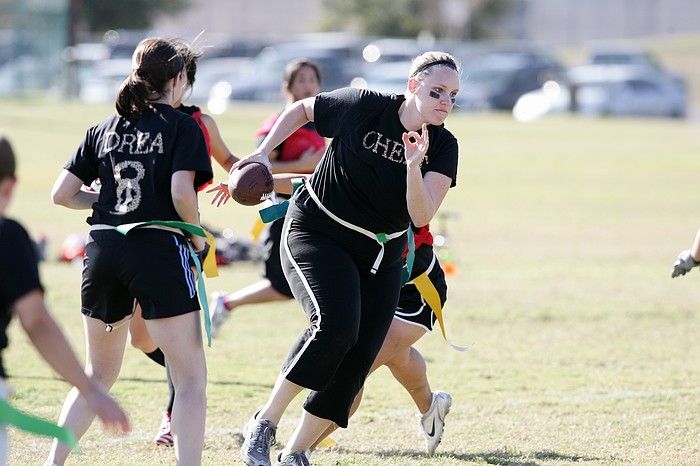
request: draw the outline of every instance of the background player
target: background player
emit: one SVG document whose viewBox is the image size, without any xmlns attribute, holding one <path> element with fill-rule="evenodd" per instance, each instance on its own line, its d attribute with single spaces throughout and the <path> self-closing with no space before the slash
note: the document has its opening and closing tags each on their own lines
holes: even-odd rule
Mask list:
<svg viewBox="0 0 700 466">
<path fill-rule="evenodd" d="M 126 432 L 131 430 L 126 415 L 95 378 L 86 375 L 64 335 L 49 313 L 44 300 L 44 291 L 40 281 L 36 251 L 28 234 L 18 222 L 3 216 L 13 196 L 16 183 L 15 169 L 16 161 L 10 142 L 0 133 L 0 351 L 8 346 L 7 328 L 14 314 L 18 315 L 22 327 L 40 354 L 55 371 L 74 386 L 83 398 L 89 410 L 100 418 L 106 428 Z M 0 398 L 6 399 L 12 391 L 6 380 L 7 376 L 0 352 Z M 7 446 L 6 426 L 0 423 L 0 466 L 7 463 Z"/>
<path fill-rule="evenodd" d="M 231 311 L 241 305 L 293 299 L 292 293 L 283 272 L 280 260 L 280 246 L 284 219 L 278 219 L 267 226 L 263 232 L 265 269 L 262 280 L 229 294 L 223 293 L 213 293 L 210 308 L 212 315 L 212 335 L 217 336 L 223 323 L 229 316 Z M 270 160 L 273 174 L 282 173 L 296 173 L 307 174 L 313 172 L 323 154 L 325 147 L 325 139 L 316 132 L 313 122 L 308 122 L 293 133 L 270 153 Z M 286 67 L 282 87 L 288 106 L 302 99 L 314 96 L 320 91 L 321 79 L 321 71 L 318 65 L 306 59 L 299 59 L 288 63 Z M 280 114 L 275 114 L 264 121 L 257 134 L 260 143 L 265 138 Z M 277 193 L 277 197 L 287 200 L 288 196 Z M 219 191 L 216 196 L 222 196 Z"/>
</svg>

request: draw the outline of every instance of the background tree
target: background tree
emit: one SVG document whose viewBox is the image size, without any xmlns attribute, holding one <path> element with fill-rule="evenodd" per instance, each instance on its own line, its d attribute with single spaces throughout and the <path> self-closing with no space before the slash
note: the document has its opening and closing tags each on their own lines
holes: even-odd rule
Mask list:
<svg viewBox="0 0 700 466">
<path fill-rule="evenodd" d="M 189 5 L 189 0 L 79 0 L 80 8 L 80 17 L 90 32 L 102 32 L 112 29 L 145 29 L 149 27 L 157 16 L 161 14 L 175 14 Z"/>
<path fill-rule="evenodd" d="M 435 1 L 415 0 L 323 0 L 324 16 L 322 27 L 326 30 L 351 30 L 362 34 L 398 37 L 414 37 L 423 30 L 430 30 L 428 22 L 423 14 L 427 7 Z"/>
<path fill-rule="evenodd" d="M 450 14 L 442 8 L 443 0 L 323 0 L 324 14 L 322 28 L 326 30 L 340 30 L 357 32 L 362 34 L 397 37 L 415 37 L 421 32 L 428 32 L 437 38 L 444 38 L 446 34 L 467 39 L 484 39 L 492 37 L 500 19 L 510 12 L 516 0 L 462 0 L 467 11 L 466 21 L 455 35 L 455 24 L 445 24 L 445 15 Z"/>
<path fill-rule="evenodd" d="M 515 5 L 515 0 L 478 0 L 472 2 L 471 10 L 463 36 L 464 39 L 477 40 L 489 39 L 494 37 L 500 21 Z"/>
</svg>

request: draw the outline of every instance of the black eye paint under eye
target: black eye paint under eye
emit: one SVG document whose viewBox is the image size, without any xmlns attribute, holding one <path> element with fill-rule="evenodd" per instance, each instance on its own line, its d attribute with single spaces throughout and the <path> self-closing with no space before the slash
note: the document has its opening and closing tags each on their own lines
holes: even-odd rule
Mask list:
<svg viewBox="0 0 700 466">
<path fill-rule="evenodd" d="M 439 100 L 441 98 L 442 94 L 434 90 L 430 90 L 429 92 L 429 96 L 431 97 Z M 454 104 L 456 101 L 456 96 L 452 95 L 450 95 L 449 98 L 452 104 Z"/>
</svg>

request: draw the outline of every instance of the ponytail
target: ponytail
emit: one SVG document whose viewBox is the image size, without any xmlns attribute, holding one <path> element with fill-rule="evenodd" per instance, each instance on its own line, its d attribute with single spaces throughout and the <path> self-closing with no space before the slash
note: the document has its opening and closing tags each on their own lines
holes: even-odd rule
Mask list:
<svg viewBox="0 0 700 466">
<path fill-rule="evenodd" d="M 161 98 L 165 93 L 167 83 L 183 70 L 185 64 L 183 58 L 171 42 L 157 38 L 149 38 L 141 41 L 135 50 L 132 59 L 133 70 L 121 85 L 116 97 L 115 106 L 118 113 L 124 117 L 137 117 L 152 108 L 150 102 Z"/>
</svg>

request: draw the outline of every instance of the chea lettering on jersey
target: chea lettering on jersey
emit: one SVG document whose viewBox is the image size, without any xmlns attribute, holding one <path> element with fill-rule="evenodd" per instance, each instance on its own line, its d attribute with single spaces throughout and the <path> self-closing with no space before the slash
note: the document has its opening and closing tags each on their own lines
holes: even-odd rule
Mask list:
<svg viewBox="0 0 700 466">
<path fill-rule="evenodd" d="M 363 138 L 362 143 L 364 148 L 387 159 L 397 163 L 406 164 L 404 146 L 402 142 L 398 142 L 389 138 L 384 136 L 382 133 L 375 131 L 369 131 Z M 422 164 L 426 164 L 428 161 L 427 153 L 422 163 Z"/>
<path fill-rule="evenodd" d="M 144 132 L 136 131 L 136 134 L 130 133 L 119 134 L 113 131 L 105 133 L 104 141 L 101 153 L 105 153 L 114 151 L 131 154 L 149 154 L 157 151 L 158 155 L 164 153 L 163 135 L 159 132 L 152 138 L 150 132 Z"/>
</svg>

